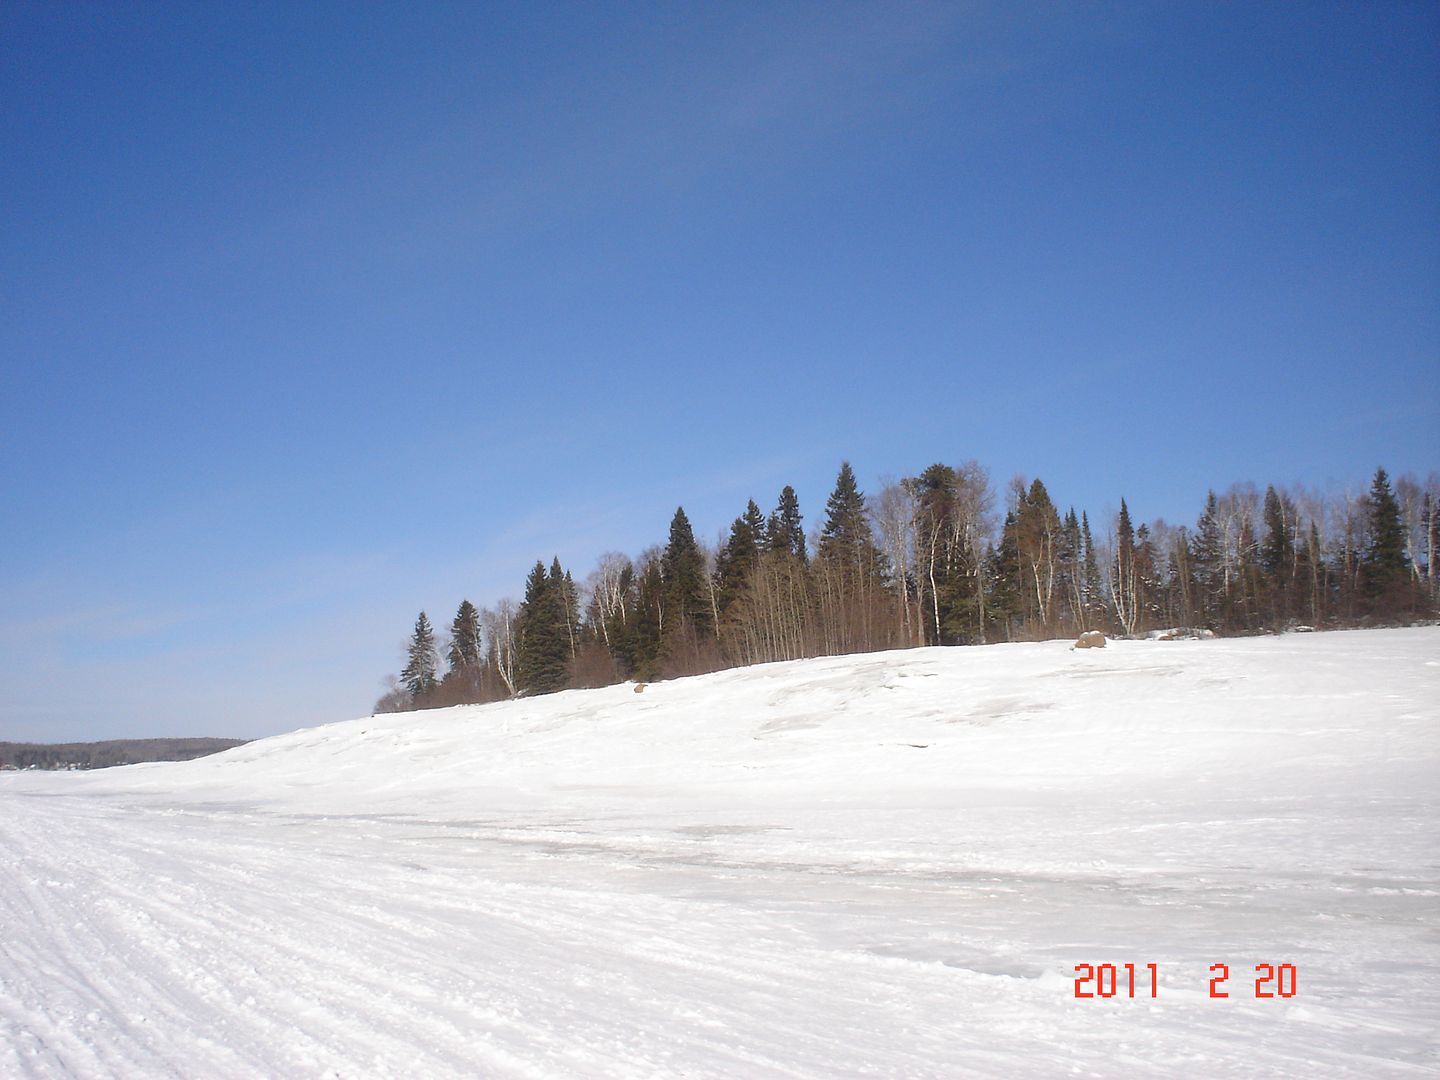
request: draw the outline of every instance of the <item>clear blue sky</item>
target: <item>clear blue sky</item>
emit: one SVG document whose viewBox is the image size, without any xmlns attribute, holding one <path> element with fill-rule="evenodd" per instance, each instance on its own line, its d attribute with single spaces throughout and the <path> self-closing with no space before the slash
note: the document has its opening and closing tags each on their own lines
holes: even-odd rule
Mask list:
<svg viewBox="0 0 1440 1080">
<path fill-rule="evenodd" d="M 60 740 L 168 734 L 261 735 L 368 712 L 420 608 L 445 625 L 464 596 L 484 605 L 517 593 L 533 560 L 557 555 L 583 579 L 600 553 L 661 542 L 677 503 L 710 540 L 754 497 L 767 511 L 789 482 L 813 527 L 843 457 L 868 489 L 937 461 L 981 460 L 996 480 L 1040 475 L 1059 505 L 1193 523 L 1208 489 L 1238 481 L 1364 486 L 1376 466 L 1423 473 L 1440 465 L 1440 14 L 1436 4 L 714 4 L 8 3 L 0 20 L 0 739 Z"/>
</svg>

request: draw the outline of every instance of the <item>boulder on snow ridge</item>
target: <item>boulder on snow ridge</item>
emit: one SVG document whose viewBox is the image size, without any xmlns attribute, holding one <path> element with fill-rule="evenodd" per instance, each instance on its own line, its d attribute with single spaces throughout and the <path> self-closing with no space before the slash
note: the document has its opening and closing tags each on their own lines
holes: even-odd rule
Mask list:
<svg viewBox="0 0 1440 1080">
<path fill-rule="evenodd" d="M 1104 648 L 1106 644 L 1106 639 L 1103 633 L 1097 630 L 1091 630 L 1081 634 L 1072 648 L 1080 649 L 1091 648 Z"/>
</svg>

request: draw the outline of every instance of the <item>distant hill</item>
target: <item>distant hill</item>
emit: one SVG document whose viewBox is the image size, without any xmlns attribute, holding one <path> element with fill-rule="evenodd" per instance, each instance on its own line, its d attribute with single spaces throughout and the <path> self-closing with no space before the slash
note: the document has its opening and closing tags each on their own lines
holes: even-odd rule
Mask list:
<svg viewBox="0 0 1440 1080">
<path fill-rule="evenodd" d="M 43 744 L 0 742 L 0 768 L 53 770 L 76 769 L 92 769 L 154 761 L 185 761 L 217 753 L 244 744 L 247 740 L 216 738 L 159 738 L 59 744 Z"/>
</svg>

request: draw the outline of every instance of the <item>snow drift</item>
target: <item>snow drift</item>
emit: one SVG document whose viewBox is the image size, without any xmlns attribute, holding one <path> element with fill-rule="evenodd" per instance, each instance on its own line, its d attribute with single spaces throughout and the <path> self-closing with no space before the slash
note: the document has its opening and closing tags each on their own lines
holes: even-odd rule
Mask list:
<svg viewBox="0 0 1440 1080">
<path fill-rule="evenodd" d="M 1111 642 L 1105 650 L 1071 651 L 1069 642 L 901 652 L 770 665 L 685 680 L 339 723 L 260 741 L 199 761 L 77 775 L 0 777 L 0 1075 L 609 1076 L 1418 1075 L 1440 1067 L 1437 808 L 1440 773 L 1440 628 L 1236 640 Z M 1077 964 L 1140 970 L 1139 992 L 1076 998 Z M 1263 964 L 1295 974 L 1288 996 L 1261 997 Z"/>
</svg>

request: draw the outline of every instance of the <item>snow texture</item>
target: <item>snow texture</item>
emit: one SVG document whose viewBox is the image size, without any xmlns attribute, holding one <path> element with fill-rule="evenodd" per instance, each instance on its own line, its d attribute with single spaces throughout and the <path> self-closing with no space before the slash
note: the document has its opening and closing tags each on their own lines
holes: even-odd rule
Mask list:
<svg viewBox="0 0 1440 1080">
<path fill-rule="evenodd" d="M 340 723 L 260 741 L 199 761 L 74 774 L 0 775 L 0 1077 L 605 1077 L 1424 1076 L 1440 1071 L 1439 627 L 1208 641 L 1112 641 L 1105 650 L 1071 650 L 1070 641 L 814 659 L 662 683 Z M 1076 999 L 1076 964 L 1129 964 L 1143 972 L 1137 993 Z M 1255 965 L 1295 965 L 1294 997 L 1256 999 Z M 1211 964 L 1229 965 L 1228 999 L 1210 998 Z M 1149 997 L 1148 963 L 1158 964 L 1159 994 Z"/>
</svg>

